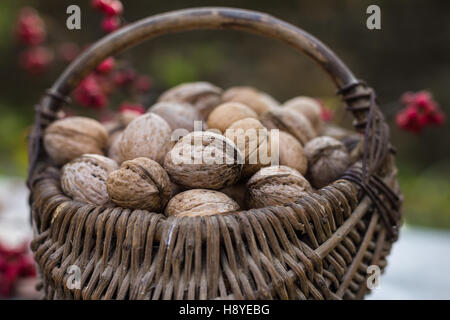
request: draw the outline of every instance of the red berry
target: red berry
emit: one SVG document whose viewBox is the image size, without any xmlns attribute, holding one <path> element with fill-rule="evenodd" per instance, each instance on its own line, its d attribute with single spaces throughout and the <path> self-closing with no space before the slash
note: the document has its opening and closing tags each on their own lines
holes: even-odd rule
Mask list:
<svg viewBox="0 0 450 320">
<path fill-rule="evenodd" d="M 21 8 L 17 22 L 16 29 L 16 33 L 19 41 L 26 45 L 36 45 L 41 43 L 45 40 L 46 34 L 45 26 L 44 22 L 39 15 L 33 8 L 26 7 L 22 9 Z"/>
<path fill-rule="evenodd" d="M 78 45 L 75 43 L 71 42 L 68 42 L 61 44 L 58 49 L 58 52 L 62 60 L 69 62 L 73 61 L 78 55 L 80 53 L 80 49 Z"/>
<path fill-rule="evenodd" d="M 102 21 L 101 25 L 103 30 L 108 33 L 112 32 L 116 30 L 120 27 L 121 23 L 120 19 L 116 16 L 112 16 L 108 17 L 105 17 Z"/>
<path fill-rule="evenodd" d="M 113 81 L 116 86 L 121 87 L 126 86 L 130 84 L 135 80 L 136 76 L 136 72 L 132 69 L 125 69 L 116 72 L 113 77 Z"/>
<path fill-rule="evenodd" d="M 134 84 L 134 86 L 138 92 L 144 93 L 149 91 L 151 87 L 152 83 L 152 81 L 150 77 L 144 75 L 140 75 L 136 80 Z"/>
<path fill-rule="evenodd" d="M 79 85 L 74 92 L 74 97 L 76 101 L 82 105 L 87 107 L 91 107 L 95 109 L 101 109 L 108 103 L 107 98 L 102 89 L 96 77 L 91 74 L 86 77 Z"/>
<path fill-rule="evenodd" d="M 47 48 L 38 46 L 40 47 L 34 47 L 23 52 L 20 57 L 20 64 L 23 69 L 35 75 L 44 72 L 53 59 L 53 52 Z"/>
<path fill-rule="evenodd" d="M 121 15 L 123 12 L 123 6 L 120 0 L 106 0 L 103 5 L 101 9 L 104 13 L 110 16 L 114 16 Z"/>
<path fill-rule="evenodd" d="M 102 74 L 106 74 L 113 70 L 115 66 L 115 60 L 113 57 L 109 57 L 99 64 L 96 69 L 97 71 L 98 72 Z"/>
</svg>

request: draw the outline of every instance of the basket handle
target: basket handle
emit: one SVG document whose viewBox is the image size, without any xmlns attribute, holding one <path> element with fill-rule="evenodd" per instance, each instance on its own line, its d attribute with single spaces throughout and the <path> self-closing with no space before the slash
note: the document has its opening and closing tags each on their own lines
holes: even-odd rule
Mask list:
<svg viewBox="0 0 450 320">
<path fill-rule="evenodd" d="M 124 27 L 98 41 L 72 62 L 57 80 L 41 101 L 37 109 L 35 131 L 33 135 L 35 139 L 40 139 L 43 129 L 56 118 L 56 113 L 67 100 L 69 95 L 86 75 L 93 71 L 98 64 L 108 57 L 114 55 L 147 39 L 171 33 L 197 29 L 227 29 L 240 30 L 279 40 L 309 56 L 325 70 L 334 82 L 347 104 L 347 108 L 352 112 L 355 118 L 355 128 L 366 136 L 365 150 L 363 161 L 364 171 L 370 173 L 376 168 L 387 153 L 389 142 L 389 131 L 382 115 L 375 103 L 375 95 L 372 89 L 356 79 L 348 68 L 330 49 L 317 39 L 303 30 L 269 15 L 253 11 L 239 9 L 218 7 L 205 7 L 180 10 L 152 16 L 141 20 Z M 39 155 L 39 142 L 30 144 L 30 159 L 32 168 Z"/>
</svg>

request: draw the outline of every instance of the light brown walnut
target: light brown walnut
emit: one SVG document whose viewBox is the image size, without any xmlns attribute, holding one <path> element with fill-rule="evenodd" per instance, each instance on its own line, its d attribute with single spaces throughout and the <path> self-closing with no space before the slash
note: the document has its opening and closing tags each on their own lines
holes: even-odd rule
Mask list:
<svg viewBox="0 0 450 320">
<path fill-rule="evenodd" d="M 148 158 L 141 157 L 123 162 L 119 169 L 110 173 L 107 182 L 107 190 L 112 201 L 120 207 L 135 209 L 143 209 L 151 211 L 161 212 L 171 197 L 171 182 L 165 170 L 156 162 Z"/>
<path fill-rule="evenodd" d="M 247 118 L 253 118 L 257 119 L 257 114 L 251 109 L 245 105 L 241 103 L 237 102 L 227 102 L 216 107 L 211 113 L 208 118 L 207 124 L 209 129 L 218 129 L 223 133 L 231 124 L 239 120 Z"/>
<path fill-rule="evenodd" d="M 234 143 L 245 157 L 245 162 L 243 166 L 242 175 L 244 178 L 252 175 L 262 167 L 271 165 L 269 132 L 257 119 L 248 118 L 236 121 L 226 129 L 225 134 L 226 137 L 234 142 Z"/>
<path fill-rule="evenodd" d="M 63 192 L 74 200 L 96 205 L 103 205 L 108 204 L 110 198 L 107 192 L 106 181 L 109 174 L 118 168 L 117 163 L 113 160 L 100 155 L 90 154 L 85 154 L 78 158 L 73 160 L 62 167 L 61 174 L 61 185 Z"/>
<path fill-rule="evenodd" d="M 246 203 L 248 208 L 259 208 L 269 206 L 283 205 L 297 200 L 307 195 L 312 191 L 311 185 L 309 183 L 297 170 L 284 166 L 273 166 L 263 168 L 256 173 L 247 183 L 247 188 Z"/>
<path fill-rule="evenodd" d="M 184 83 L 174 87 L 164 92 L 158 99 L 159 102 L 168 101 L 187 103 L 189 103 L 193 105 L 201 115 L 206 120 L 212 110 L 221 103 L 221 99 L 222 89 L 207 82 L 191 82 L 189 83 Z"/>
<path fill-rule="evenodd" d="M 234 184 L 240 177 L 243 164 L 243 156 L 232 141 L 220 135 L 210 132 L 203 132 L 197 131 L 189 134 L 180 139 L 166 156 L 164 163 L 164 167 L 170 175 L 172 181 L 186 188 L 196 188 L 219 189 L 226 186 Z"/>
<path fill-rule="evenodd" d="M 217 191 L 202 189 L 193 189 L 178 194 L 169 201 L 165 210 L 165 214 L 168 216 L 188 217 L 201 216 L 206 216 L 218 214 L 223 214 L 233 212 L 239 210 L 239 205 L 233 200 L 223 193 Z"/>
<path fill-rule="evenodd" d="M 278 142 L 278 146 L 277 144 L 279 155 L 279 164 L 287 166 L 297 170 L 303 175 L 305 175 L 307 171 L 307 158 L 305 154 L 304 150 L 301 144 L 295 137 L 288 133 L 283 131 L 279 131 Z M 273 142 L 276 144 L 276 141 Z"/>
<path fill-rule="evenodd" d="M 159 163 L 163 163 L 166 154 L 170 148 L 171 144 L 171 129 L 168 123 L 161 117 L 153 113 L 147 113 L 137 118 L 130 123 L 123 132 L 120 142 L 119 152 L 121 161 L 131 160 L 140 157 L 147 157 Z"/>
<path fill-rule="evenodd" d="M 279 105 L 279 103 L 269 95 L 251 87 L 244 87 L 233 87 L 226 90 L 222 96 L 223 101 L 228 102 L 239 102 L 247 106 L 260 115 L 270 109 Z"/>
<path fill-rule="evenodd" d="M 84 117 L 69 117 L 53 122 L 50 126 L 46 128 L 44 136 L 44 145 L 47 152 L 53 161 L 58 165 L 64 164 L 86 153 L 103 155 L 104 150 L 107 144 L 108 134 L 102 124 L 95 120 Z"/>
<path fill-rule="evenodd" d="M 316 136 L 316 133 L 309 120 L 305 116 L 298 112 L 284 108 L 274 108 L 261 115 L 260 121 L 266 128 L 271 129 L 277 129 L 288 132 L 304 145 L 310 140 Z"/>
<path fill-rule="evenodd" d="M 310 122 L 317 133 L 320 133 L 323 125 L 322 114 L 322 109 L 321 105 L 318 100 L 308 97 L 304 96 L 300 96 L 294 98 L 287 101 L 283 104 L 284 108 L 290 109 L 300 113 L 304 115 Z"/>
</svg>

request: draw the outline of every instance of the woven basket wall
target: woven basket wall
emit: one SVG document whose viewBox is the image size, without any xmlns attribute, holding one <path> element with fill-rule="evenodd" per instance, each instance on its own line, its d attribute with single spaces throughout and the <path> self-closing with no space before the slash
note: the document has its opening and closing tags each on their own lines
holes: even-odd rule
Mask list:
<svg viewBox="0 0 450 320">
<path fill-rule="evenodd" d="M 30 161 L 29 183 L 32 219 L 35 235 L 31 246 L 42 278 L 41 287 L 47 299 L 361 299 L 368 291 L 366 283 L 368 266 L 376 265 L 383 270 L 393 242 L 397 239 L 401 219 L 400 212 L 401 196 L 397 181 L 392 147 L 389 142 L 389 130 L 376 103 L 374 91 L 362 82 L 357 80 L 344 64 L 322 43 L 302 30 L 265 14 L 230 8 L 199 8 L 172 12 L 147 18 L 132 24 L 100 40 L 70 65 L 36 107 L 36 123 L 29 143 Z M 70 200 L 60 189 L 59 168 L 52 164 L 42 145 L 43 130 L 51 123 L 73 89 L 102 60 L 144 40 L 167 33 L 201 28 L 242 30 L 277 39 L 305 53 L 322 66 L 334 81 L 348 108 L 355 117 L 355 129 L 364 135 L 364 153 L 359 161 L 339 180 L 309 196 L 288 205 L 202 217 L 169 217 L 149 211 L 99 207 Z M 77 266 L 81 273 L 80 289 L 70 287 L 71 266 Z"/>
</svg>

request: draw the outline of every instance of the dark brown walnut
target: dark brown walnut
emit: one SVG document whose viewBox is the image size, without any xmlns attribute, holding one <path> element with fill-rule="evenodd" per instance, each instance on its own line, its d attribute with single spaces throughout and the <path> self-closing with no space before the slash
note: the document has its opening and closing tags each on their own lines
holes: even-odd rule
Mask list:
<svg viewBox="0 0 450 320">
<path fill-rule="evenodd" d="M 219 189 L 234 184 L 240 177 L 244 159 L 242 154 L 237 148 L 232 141 L 220 135 L 210 132 L 203 132 L 197 131 L 189 134 L 180 139 L 166 156 L 164 163 L 164 167 L 170 175 L 172 181 L 188 189 L 195 188 Z"/>
<path fill-rule="evenodd" d="M 289 133 L 295 137 L 299 141 L 304 145 L 310 140 L 316 136 L 316 133 L 312 126 L 310 122 L 305 116 L 298 112 L 284 108 L 273 108 L 265 113 L 260 117 L 261 122 L 266 128 L 271 129 L 278 129 Z"/>
<path fill-rule="evenodd" d="M 54 122 L 45 130 L 44 141 L 44 145 L 47 152 L 56 164 L 61 165 L 66 163 L 84 154 L 98 154 L 102 155 L 107 144 L 108 138 L 107 132 L 103 125 L 97 121 L 86 117 L 69 117 Z"/>
<path fill-rule="evenodd" d="M 178 85 L 164 92 L 158 100 L 159 102 L 168 101 L 180 102 L 185 103 L 189 103 L 193 105 L 205 120 L 209 115 L 209 114 L 215 107 L 221 103 L 221 99 L 222 89 L 207 82 L 192 82 Z"/>
<path fill-rule="evenodd" d="M 100 155 L 90 154 L 86 154 L 64 165 L 61 171 L 61 185 L 63 192 L 74 200 L 96 205 L 105 205 L 111 200 L 107 192 L 106 181 L 109 174 L 118 168 L 117 163 L 113 160 Z"/>
<path fill-rule="evenodd" d="M 218 129 L 222 133 L 231 125 L 235 122 L 242 119 L 249 118 L 258 118 L 257 114 L 251 109 L 245 105 L 241 103 L 237 102 L 227 102 L 216 107 L 211 113 L 208 118 L 207 124 L 209 129 Z"/>
<path fill-rule="evenodd" d="M 170 126 L 172 130 L 181 129 L 185 129 L 190 132 L 194 131 L 194 129 L 201 131 L 203 127 L 202 117 L 200 114 L 191 104 L 178 102 L 172 102 L 168 101 L 166 102 L 161 102 L 157 103 L 151 107 L 148 111 L 156 114 L 163 118 Z M 194 122 L 198 120 L 199 128 L 194 128 Z"/>
<path fill-rule="evenodd" d="M 307 195 L 312 191 L 311 185 L 309 183 L 297 170 L 284 166 L 272 166 L 263 168 L 253 175 L 247 183 L 246 203 L 248 208 L 258 208 L 270 206 L 282 205 L 293 202 Z"/>
<path fill-rule="evenodd" d="M 171 199 L 167 205 L 164 213 L 168 216 L 188 217 L 201 216 L 206 216 L 218 214 L 223 214 L 233 212 L 239 210 L 239 205 L 233 200 L 223 193 L 217 191 L 202 189 L 193 189 L 180 193 Z"/>
<path fill-rule="evenodd" d="M 236 121 L 226 129 L 225 134 L 226 137 L 234 142 L 234 143 L 245 157 L 245 162 L 243 166 L 242 175 L 244 177 L 248 177 L 252 175 L 261 168 L 265 166 L 269 166 L 271 163 L 270 142 L 269 131 L 256 119 L 248 118 Z"/>
<path fill-rule="evenodd" d="M 159 163 L 163 163 L 166 154 L 170 148 L 171 144 L 171 135 L 172 131 L 168 123 L 161 117 L 153 113 L 147 113 L 137 118 L 130 123 L 123 132 L 120 142 L 119 151 L 121 161 L 131 160 L 140 157 L 147 157 Z"/>
<path fill-rule="evenodd" d="M 223 102 L 239 102 L 249 107 L 259 115 L 267 111 L 273 107 L 279 106 L 278 102 L 270 96 L 254 88 L 245 86 L 243 87 L 234 87 L 230 88 L 223 93 L 222 98 Z"/>
<path fill-rule="evenodd" d="M 304 150 L 308 159 L 308 171 L 307 176 L 312 185 L 317 188 L 321 188 L 336 180 L 343 175 L 345 171 L 348 167 L 350 162 L 348 152 L 344 144 L 335 138 L 325 136 L 321 136 L 312 140 L 305 145 Z"/>
<path fill-rule="evenodd" d="M 171 182 L 165 170 L 156 162 L 148 158 L 141 157 L 131 160 L 125 161 L 118 170 L 113 171 L 109 176 L 107 180 L 107 190 L 112 201 L 120 207 L 135 209 L 142 209 L 152 211 L 161 212 L 171 197 Z"/>
<path fill-rule="evenodd" d="M 220 189 L 219 191 L 225 194 L 232 199 L 237 202 L 241 210 L 246 208 L 245 200 L 245 196 L 247 188 L 246 186 L 246 182 L 240 182 L 237 184 L 233 185 Z"/>
<path fill-rule="evenodd" d="M 304 96 L 300 96 L 294 98 L 287 101 L 283 104 L 284 108 L 290 109 L 300 113 L 304 115 L 310 122 L 317 133 L 320 133 L 323 125 L 322 114 L 322 108 L 318 100 L 308 97 Z"/>
<path fill-rule="evenodd" d="M 287 166 L 297 170 L 303 175 L 306 175 L 308 165 L 307 159 L 303 148 L 300 142 L 296 139 L 290 134 L 283 131 L 279 131 L 278 140 L 279 164 Z M 276 139 L 273 139 L 276 141 L 273 141 L 274 145 L 278 145 Z"/>
</svg>

